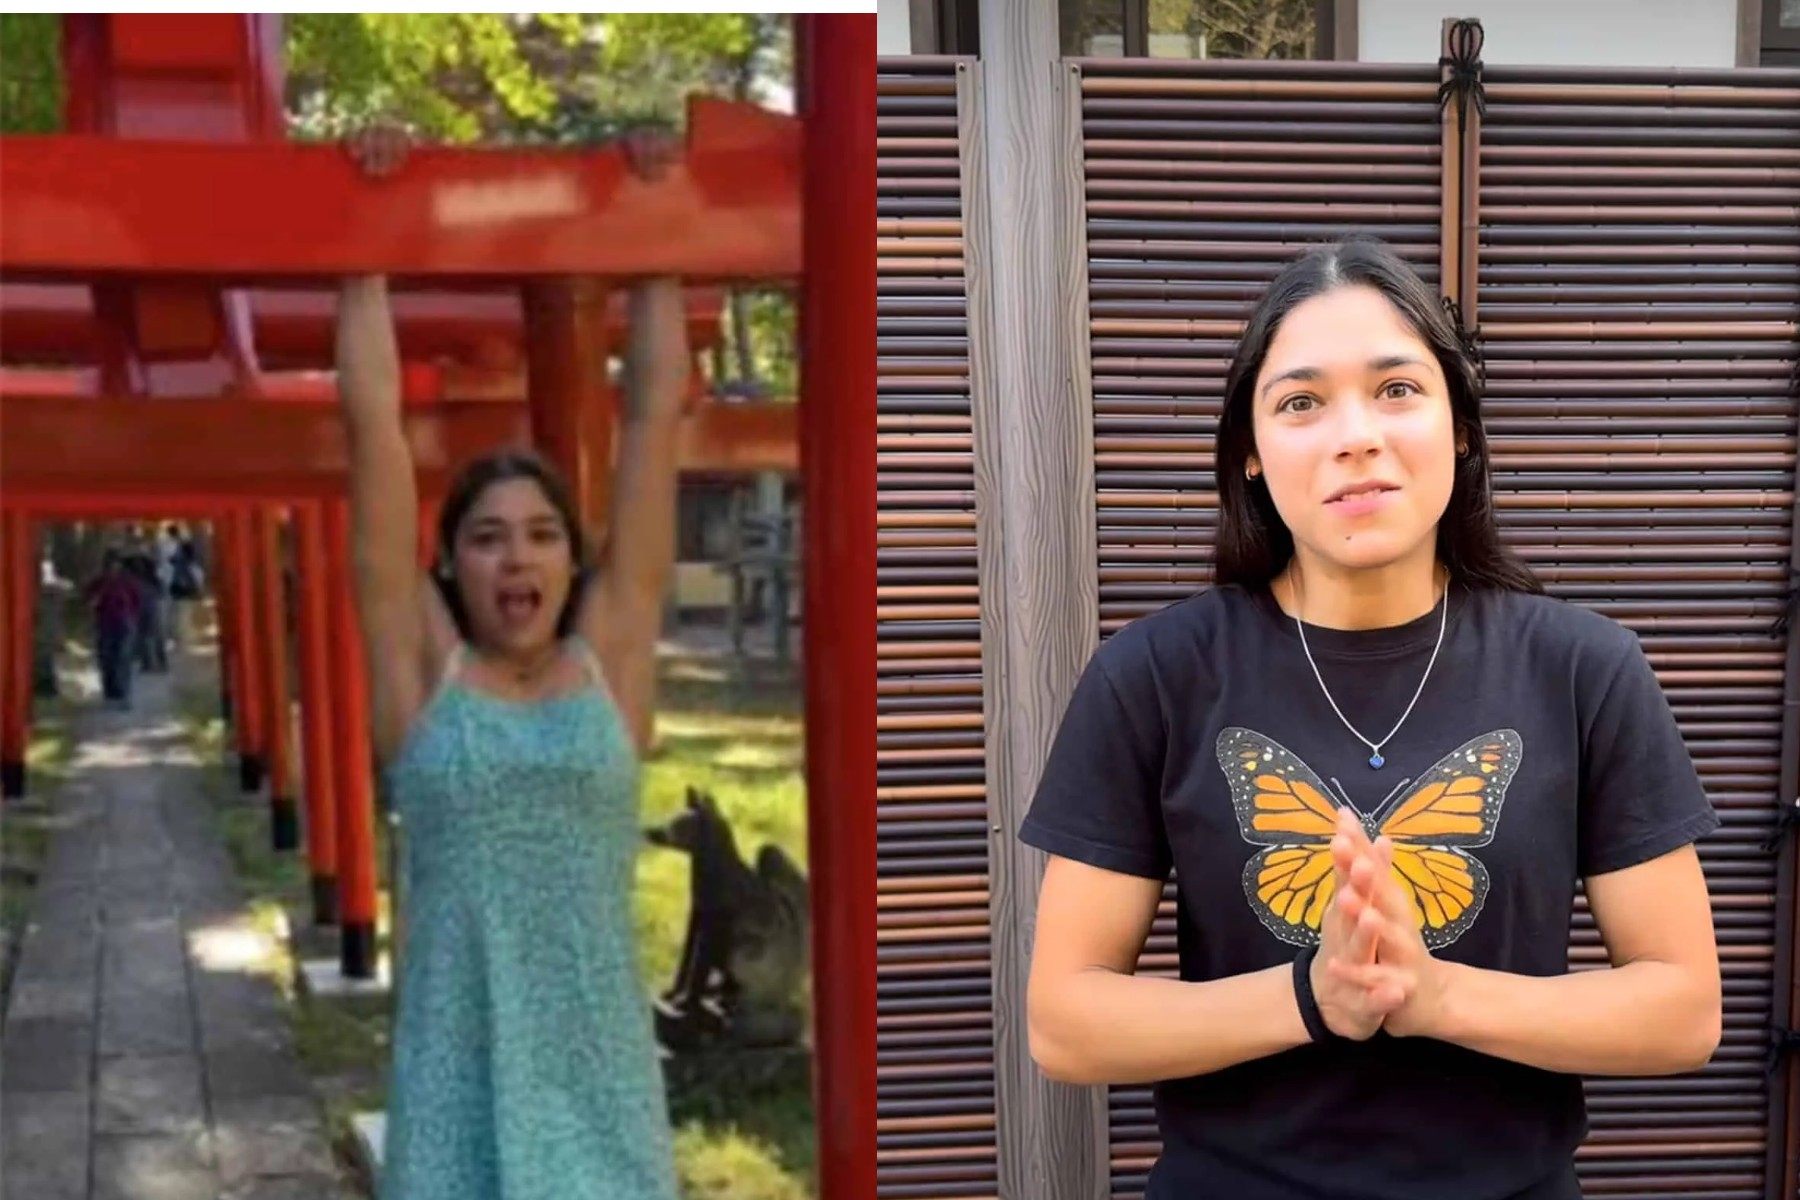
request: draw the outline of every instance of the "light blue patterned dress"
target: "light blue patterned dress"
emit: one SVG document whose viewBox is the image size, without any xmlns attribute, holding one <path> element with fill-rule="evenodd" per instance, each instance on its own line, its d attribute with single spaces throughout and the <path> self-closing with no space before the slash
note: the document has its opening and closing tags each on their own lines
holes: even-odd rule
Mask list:
<svg viewBox="0 0 1800 1200">
<path fill-rule="evenodd" d="M 479 690 L 459 680 L 460 646 L 436 695 L 416 720 L 390 770 L 391 796 L 403 820 L 406 921 L 381 1200 L 675 1200 L 671 1141 L 648 1001 L 638 979 L 632 915 L 632 886 L 638 842 L 638 760 L 586 640 L 571 638 L 565 650 L 585 658 L 588 684 L 574 693 L 539 701 L 511 701 Z"/>
</svg>

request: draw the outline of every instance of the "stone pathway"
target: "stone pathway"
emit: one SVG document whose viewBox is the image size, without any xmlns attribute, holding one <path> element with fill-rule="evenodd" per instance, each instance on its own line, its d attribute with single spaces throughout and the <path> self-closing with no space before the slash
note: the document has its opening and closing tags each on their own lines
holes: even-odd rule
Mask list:
<svg viewBox="0 0 1800 1200">
<path fill-rule="evenodd" d="M 268 976 L 247 969 L 266 958 L 269 941 L 249 923 L 229 858 L 210 822 L 200 771 L 173 714 L 167 675 L 139 678 L 134 712 L 85 710 L 77 722 L 78 750 L 57 810 L 66 820 L 51 844 L 17 970 L 0 1045 L 0 1189 L 5 1200 L 332 1200 L 354 1194 L 341 1182 L 328 1145 L 318 1101 L 293 1051 L 281 1000 Z"/>
</svg>

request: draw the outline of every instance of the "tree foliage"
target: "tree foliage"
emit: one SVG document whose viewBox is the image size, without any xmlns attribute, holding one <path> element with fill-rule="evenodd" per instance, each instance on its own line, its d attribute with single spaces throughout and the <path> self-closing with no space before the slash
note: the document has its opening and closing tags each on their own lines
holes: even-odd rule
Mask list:
<svg viewBox="0 0 1800 1200">
<path fill-rule="evenodd" d="M 62 81 L 59 57 L 60 15 L 52 13 L 0 13 L 0 134 L 56 132 L 61 126 Z"/>
<path fill-rule="evenodd" d="M 522 50 L 520 34 L 531 24 L 560 40 L 579 33 L 558 22 L 508 14 L 364 13 L 316 13 L 291 15 L 286 22 L 288 107 L 294 132 L 306 137 L 338 137 L 377 115 L 399 118 L 429 138 L 462 142 L 484 138 L 491 124 L 506 117 L 526 122 L 548 118 L 556 103 L 555 87 L 537 71 Z"/>
<path fill-rule="evenodd" d="M 791 35 L 787 18 L 772 14 L 312 14 L 288 17 L 289 104 L 297 134 L 334 138 L 377 113 L 400 117 L 426 136 L 458 141 L 582 142 L 604 139 L 635 123 L 679 124 L 687 95 L 695 92 L 765 102 L 777 95 L 791 69 Z"/>
</svg>

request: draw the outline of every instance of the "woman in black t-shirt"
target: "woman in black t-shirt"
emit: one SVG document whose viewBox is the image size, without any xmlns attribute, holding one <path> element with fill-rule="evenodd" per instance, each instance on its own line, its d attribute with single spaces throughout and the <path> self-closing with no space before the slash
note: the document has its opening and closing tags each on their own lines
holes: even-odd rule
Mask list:
<svg viewBox="0 0 1800 1200">
<path fill-rule="evenodd" d="M 1148 1185 L 1151 1199 L 1562 1200 L 1579 1196 L 1572 1155 L 1587 1131 L 1580 1075 L 1660 1075 L 1700 1069 L 1720 1041 L 1721 986 L 1707 890 L 1694 842 L 1718 825 L 1651 668 L 1632 633 L 1598 613 L 1552 599 L 1497 535 L 1476 363 L 1454 313 L 1386 245 L 1364 237 L 1309 252 L 1277 278 L 1250 318 L 1229 376 L 1217 444 L 1219 511 L 1214 588 L 1126 627 L 1101 646 L 1076 688 L 1020 837 L 1051 854 L 1040 897 L 1028 1009 L 1032 1053 L 1047 1075 L 1073 1083 L 1154 1083 L 1165 1148 Z M 1179 881 L 1180 980 L 1133 975 L 1171 869 Z M 1569 921 L 1578 879 L 1606 944 L 1612 969 L 1569 973 Z"/>
</svg>

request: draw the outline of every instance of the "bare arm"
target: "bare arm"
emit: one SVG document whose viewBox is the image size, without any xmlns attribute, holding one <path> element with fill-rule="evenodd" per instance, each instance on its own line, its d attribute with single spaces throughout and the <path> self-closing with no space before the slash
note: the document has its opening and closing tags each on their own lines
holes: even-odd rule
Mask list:
<svg viewBox="0 0 1800 1200">
<path fill-rule="evenodd" d="M 655 683 L 655 647 L 661 624 L 662 607 L 674 561 L 679 432 L 690 364 L 681 289 L 673 278 L 638 284 L 631 296 L 624 407 L 609 535 L 598 578 L 583 601 L 580 628 L 601 658 L 612 690 L 639 748 L 647 747 L 652 735 Z"/>
<path fill-rule="evenodd" d="M 391 758 L 426 693 L 428 606 L 443 607 L 419 572 L 416 555 L 418 501 L 411 456 L 402 425 L 398 357 L 385 281 L 377 276 L 346 280 L 340 293 L 336 348 L 340 395 L 350 451 L 350 493 L 355 599 L 370 668 L 373 737 L 379 757 Z"/>
<path fill-rule="evenodd" d="M 1483 1052 L 1555 1071 L 1607 1075 L 1656 1075 L 1697 1070 L 1709 1060 L 1721 1037 L 1721 981 L 1708 893 L 1696 850 L 1689 845 L 1647 863 L 1585 880 L 1589 903 L 1610 955 L 1611 968 L 1543 978 L 1459 966 L 1447 979 L 1446 1033 L 1449 1039 Z M 1544 1012 L 1556 1012 L 1556 1021 L 1542 1021 Z"/>
<path fill-rule="evenodd" d="M 1557 1072 L 1626 1076 L 1673 1074 L 1700 1069 L 1715 1051 L 1721 1035 L 1721 983 L 1708 893 L 1697 854 L 1691 844 L 1639 865 L 1585 880 L 1590 907 L 1609 951 L 1612 967 L 1541 978 L 1439 961 L 1425 954 L 1398 892 L 1378 898 L 1388 920 L 1380 947 L 1381 964 L 1347 972 L 1413 971 L 1420 982 L 1411 1002 L 1389 1018 L 1388 1029 L 1397 1035 L 1428 1035 L 1498 1057 Z M 1403 917 L 1412 937 L 1396 927 Z"/>
<path fill-rule="evenodd" d="M 1042 885 L 1028 994 L 1028 1025 L 1033 1057 L 1049 1077 L 1071 1083 L 1136 1083 L 1204 1074 L 1283 1051 L 1311 1041 L 1297 1006 L 1291 963 L 1203 983 L 1132 975 L 1162 893 L 1162 882 L 1109 871 L 1052 855 Z M 1367 1038 L 1386 1013 L 1373 1007 L 1352 1010 L 1364 997 L 1332 989 L 1314 968 L 1314 989 L 1329 1027 L 1345 1036 Z M 1368 936 L 1343 924 L 1335 910 L 1328 918 L 1319 961 L 1339 952 L 1367 956 Z"/>
</svg>

